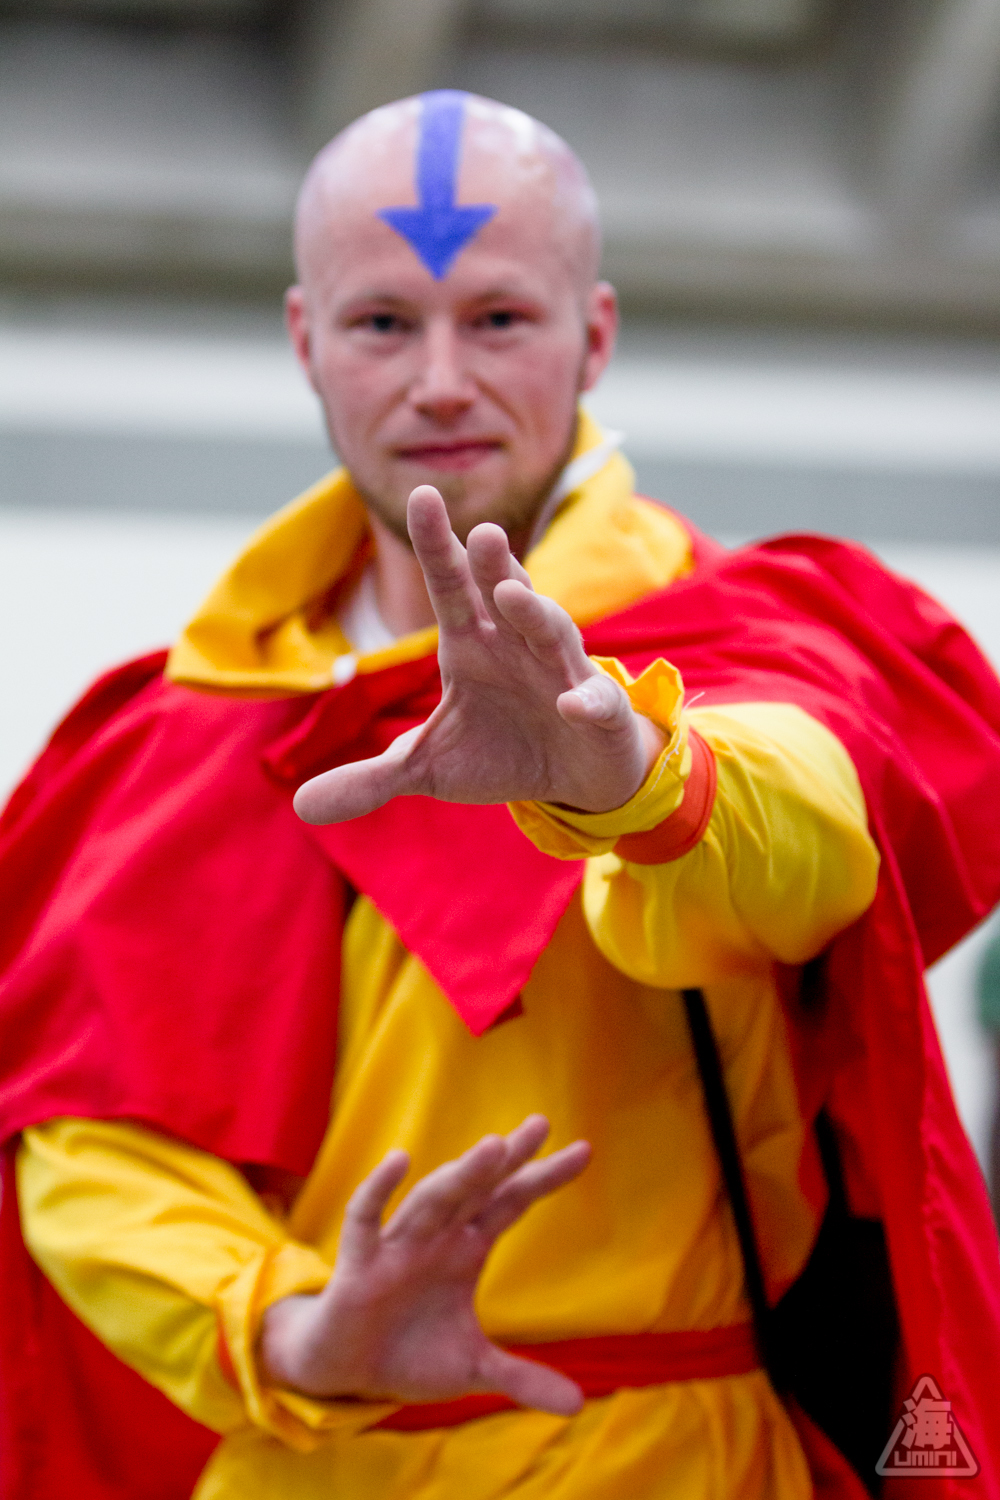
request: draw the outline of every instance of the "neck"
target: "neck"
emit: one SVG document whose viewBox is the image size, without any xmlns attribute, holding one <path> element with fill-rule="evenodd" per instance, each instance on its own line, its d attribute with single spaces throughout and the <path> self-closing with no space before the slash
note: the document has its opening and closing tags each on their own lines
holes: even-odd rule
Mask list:
<svg viewBox="0 0 1000 1500">
<path fill-rule="evenodd" d="M 375 555 L 373 560 L 376 602 L 379 612 L 388 628 L 399 637 L 435 624 L 435 618 L 420 565 L 410 547 L 392 532 L 370 511 L 369 522 L 375 546 Z"/>
</svg>

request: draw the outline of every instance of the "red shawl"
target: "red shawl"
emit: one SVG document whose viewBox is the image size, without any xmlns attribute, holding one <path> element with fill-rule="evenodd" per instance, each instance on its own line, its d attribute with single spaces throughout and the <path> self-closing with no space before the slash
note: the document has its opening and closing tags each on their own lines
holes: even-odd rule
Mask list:
<svg viewBox="0 0 1000 1500">
<path fill-rule="evenodd" d="M 189 1493 L 216 1440 L 108 1353 L 63 1305 L 22 1249 L 11 1170 L 18 1130 L 58 1114 L 139 1120 L 239 1164 L 307 1173 L 326 1127 L 335 1056 L 336 992 L 345 883 L 366 893 L 428 968 L 476 1035 L 514 1001 L 579 882 L 582 866 L 548 859 L 523 838 L 503 807 L 467 807 L 408 797 L 350 824 L 315 830 L 297 822 L 289 806 L 293 788 L 315 770 L 374 753 L 431 710 L 440 690 L 433 658 L 390 668 L 319 695 L 264 702 L 203 694 L 164 682 L 160 654 L 125 666 L 97 683 L 63 723 L 0 820 L 0 1137 L 9 1141 L 0 1240 L 7 1308 L 0 1329 L 0 1500 L 178 1500 Z M 890 575 L 862 548 L 801 536 L 723 555 L 703 547 L 693 576 L 584 632 L 591 653 L 620 656 L 634 671 L 663 654 L 705 704 L 763 700 L 797 703 L 840 737 L 858 767 L 883 865 L 874 907 L 832 946 L 820 1011 L 790 1010 L 802 1105 L 810 1118 L 824 1104 L 839 1128 L 850 1178 L 875 1190 L 884 1216 L 903 1330 L 906 1384 L 929 1372 L 945 1393 L 979 1462 L 982 1500 L 1000 1497 L 1000 1426 L 987 1418 L 1000 1384 L 1000 1263 L 980 1174 L 956 1116 L 923 988 L 922 970 L 971 928 L 1000 897 L 1000 684 L 963 630 L 920 591 Z M 926 1500 L 958 1494 L 953 1480 L 925 1479 Z"/>
</svg>

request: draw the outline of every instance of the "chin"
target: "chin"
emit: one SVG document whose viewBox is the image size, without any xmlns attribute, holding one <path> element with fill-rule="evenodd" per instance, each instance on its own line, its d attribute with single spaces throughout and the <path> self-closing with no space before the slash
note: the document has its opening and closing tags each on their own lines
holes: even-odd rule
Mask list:
<svg viewBox="0 0 1000 1500">
<path fill-rule="evenodd" d="M 453 530 L 464 545 L 471 530 L 477 525 L 488 522 L 498 525 L 509 535 L 524 528 L 525 521 L 521 514 L 512 514 L 513 509 L 507 496 L 501 495 L 467 497 L 453 504 L 446 494 L 444 498 Z"/>
<path fill-rule="evenodd" d="M 373 489 L 361 490 L 368 505 L 387 527 L 403 540 L 407 540 L 405 516 L 407 497 L 419 484 L 433 485 L 442 494 L 455 535 L 464 544 L 470 531 L 478 524 L 489 522 L 499 525 L 513 540 L 527 532 L 550 487 L 548 479 L 540 488 L 523 480 L 519 483 L 507 472 L 486 474 L 487 461 L 462 475 L 451 472 L 415 472 L 411 469 L 403 475 L 395 474 L 382 491 L 383 497 L 387 492 L 393 497 L 389 504 Z"/>
<path fill-rule="evenodd" d="M 433 485 L 442 495 L 455 533 L 464 544 L 468 531 L 481 522 L 492 521 L 507 529 L 512 508 L 508 487 L 499 482 L 483 483 L 469 482 L 470 476 L 445 473 L 431 476 L 414 482 Z"/>
</svg>

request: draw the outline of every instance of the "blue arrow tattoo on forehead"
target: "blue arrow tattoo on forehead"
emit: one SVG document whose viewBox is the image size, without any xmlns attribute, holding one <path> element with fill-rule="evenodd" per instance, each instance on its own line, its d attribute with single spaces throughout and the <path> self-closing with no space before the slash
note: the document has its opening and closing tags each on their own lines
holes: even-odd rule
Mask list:
<svg viewBox="0 0 1000 1500">
<path fill-rule="evenodd" d="M 415 178 L 418 206 L 399 206 L 380 210 L 377 216 L 408 242 L 435 279 L 443 278 L 462 249 L 499 210 L 492 204 L 456 205 L 455 197 L 467 96 L 460 91 L 440 90 L 422 95 L 420 129 L 416 153 Z"/>
</svg>

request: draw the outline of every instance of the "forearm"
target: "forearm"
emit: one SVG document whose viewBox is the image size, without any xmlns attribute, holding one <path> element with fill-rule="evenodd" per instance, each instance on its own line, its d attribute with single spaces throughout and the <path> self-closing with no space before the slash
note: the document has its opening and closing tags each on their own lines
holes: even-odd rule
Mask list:
<svg viewBox="0 0 1000 1500">
<path fill-rule="evenodd" d="M 331 1269 L 313 1249 L 291 1240 L 236 1169 L 216 1158 L 137 1126 L 63 1118 L 26 1131 L 18 1157 L 18 1194 L 24 1237 L 30 1252 L 70 1308 L 122 1359 L 195 1419 L 221 1434 L 255 1422 L 297 1447 L 310 1447 L 316 1433 L 352 1416 L 269 1389 L 256 1366 L 256 1346 L 263 1310 L 287 1295 L 320 1290 Z"/>
</svg>

